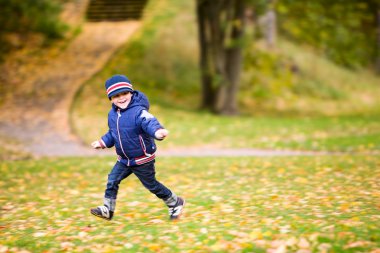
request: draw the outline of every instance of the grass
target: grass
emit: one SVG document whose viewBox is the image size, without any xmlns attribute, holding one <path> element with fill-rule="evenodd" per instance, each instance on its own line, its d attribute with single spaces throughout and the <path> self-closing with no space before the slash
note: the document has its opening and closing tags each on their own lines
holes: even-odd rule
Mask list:
<svg viewBox="0 0 380 253">
<path fill-rule="evenodd" d="M 222 117 L 203 112 L 178 109 L 157 105 L 153 105 L 151 111 L 170 132 L 169 138 L 160 144 L 162 148 L 209 146 L 228 148 L 288 149 L 304 150 L 357 152 L 378 151 L 380 147 L 380 117 L 376 115 L 367 115 L 328 117 L 308 117 L 256 116 Z M 99 111 L 104 110 L 95 115 L 88 111 L 86 106 L 73 112 L 74 124 L 77 133 L 88 143 L 102 136 L 107 130 L 107 111 L 110 107 L 109 101 L 99 106 Z M 93 106 L 92 113 L 96 110 L 97 106 Z"/>
<path fill-rule="evenodd" d="M 275 252 L 295 251 L 310 252 L 377 252 L 380 248 L 379 186 L 380 184 L 379 156 L 343 156 L 325 157 L 241 158 L 159 158 L 157 162 L 158 179 L 177 193 L 185 197 L 188 203 L 183 218 L 177 222 L 168 222 L 166 209 L 163 203 L 145 189 L 133 175 L 121 183 L 116 216 L 110 223 L 89 215 L 89 208 L 101 204 L 108 171 L 114 163 L 114 158 L 69 158 L 6 162 L 2 163 L 0 169 L 2 176 L 0 185 L 3 190 L 0 201 L 2 208 L 0 233 L 2 240 L 0 247 L 1 251 L 19 252 L 26 250 L 32 252 L 199 252 Z"/>
</svg>

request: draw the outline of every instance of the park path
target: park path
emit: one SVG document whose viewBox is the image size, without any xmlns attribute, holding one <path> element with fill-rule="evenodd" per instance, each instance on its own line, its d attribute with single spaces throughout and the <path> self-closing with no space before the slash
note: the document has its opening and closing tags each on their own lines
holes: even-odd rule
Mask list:
<svg viewBox="0 0 380 253">
<path fill-rule="evenodd" d="M 54 58 L 44 62 L 38 62 L 35 66 L 29 67 L 29 73 L 24 73 L 24 79 L 17 78 L 19 73 L 12 73 L 12 69 L 7 70 L 11 73 L 6 73 L 10 78 L 11 85 L 17 85 L 17 89 L 12 92 L 11 97 L 6 98 L 0 110 L 0 139 L 3 145 L 15 144 L 24 151 L 38 157 L 43 156 L 88 155 L 95 154 L 94 151 L 84 146 L 78 138 L 72 134 L 69 124 L 69 114 L 70 106 L 79 87 L 101 69 L 119 47 L 124 44 L 131 35 L 137 30 L 140 25 L 139 21 L 126 21 L 124 22 L 108 22 L 88 23 L 84 24 L 82 32 L 64 49 Z M 17 70 L 22 73 L 22 69 Z"/>
<path fill-rule="evenodd" d="M 84 25 L 83 30 L 64 50 L 48 61 L 36 63 L 26 71 L 19 69 L 17 73 L 12 73 L 12 68 L 8 69 L 11 73 L 6 73 L 10 78 L 10 85 L 17 85 L 17 89 L 12 92 L 11 97 L 7 97 L 0 110 L 0 140 L 3 145 L 15 145 L 19 151 L 25 152 L 37 157 L 111 155 L 115 154 L 113 150 L 94 150 L 83 144 L 79 138 L 72 133 L 69 122 L 70 106 L 79 87 L 97 72 L 101 70 L 104 65 L 118 48 L 125 43 L 128 39 L 139 27 L 140 23 L 136 21 L 127 21 L 125 22 L 110 22 L 88 23 Z M 203 147 L 193 148 L 183 147 L 174 149 L 157 151 L 160 156 L 265 156 L 321 155 L 325 153 L 319 153 L 295 151 L 280 151 L 249 149 L 219 149 Z"/>
</svg>

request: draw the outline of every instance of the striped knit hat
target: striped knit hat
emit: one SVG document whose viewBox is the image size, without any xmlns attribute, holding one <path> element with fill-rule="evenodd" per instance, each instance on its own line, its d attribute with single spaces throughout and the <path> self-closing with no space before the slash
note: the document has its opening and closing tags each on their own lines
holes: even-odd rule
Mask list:
<svg viewBox="0 0 380 253">
<path fill-rule="evenodd" d="M 122 75 L 114 75 L 105 82 L 105 86 L 107 93 L 108 98 L 111 99 L 112 96 L 114 96 L 119 93 L 127 91 L 132 92 L 133 92 L 133 87 L 130 81 L 126 76 Z"/>
</svg>

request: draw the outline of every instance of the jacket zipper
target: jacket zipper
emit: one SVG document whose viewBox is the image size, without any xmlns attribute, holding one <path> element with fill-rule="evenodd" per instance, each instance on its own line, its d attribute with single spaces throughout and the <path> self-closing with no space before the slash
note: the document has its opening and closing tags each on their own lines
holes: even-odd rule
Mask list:
<svg viewBox="0 0 380 253">
<path fill-rule="evenodd" d="M 121 117 L 120 108 L 117 112 L 118 116 L 117 121 L 117 128 L 119 143 L 122 151 L 124 155 L 128 160 L 128 162 L 127 166 L 129 166 L 130 160 L 126 154 L 123 148 L 123 146 L 121 140 L 119 128 L 119 120 Z"/>
<path fill-rule="evenodd" d="M 145 155 L 147 155 L 146 151 L 146 147 L 142 137 L 143 136 L 139 135 L 140 145 Z"/>
</svg>

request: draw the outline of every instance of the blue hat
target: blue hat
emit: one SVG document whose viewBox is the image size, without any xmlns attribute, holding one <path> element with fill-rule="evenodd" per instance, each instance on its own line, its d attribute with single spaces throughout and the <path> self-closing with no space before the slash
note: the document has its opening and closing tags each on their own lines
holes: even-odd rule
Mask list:
<svg viewBox="0 0 380 253">
<path fill-rule="evenodd" d="M 108 98 L 111 99 L 111 97 L 122 92 L 127 92 L 125 91 L 133 92 L 133 87 L 130 81 L 126 76 L 122 75 L 114 75 L 105 82 L 105 86 L 107 93 Z"/>
</svg>

